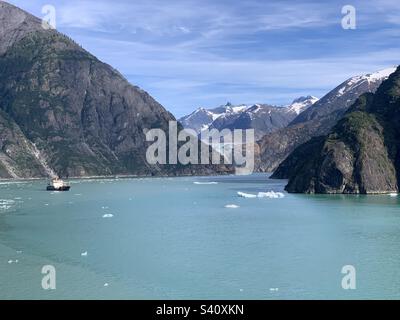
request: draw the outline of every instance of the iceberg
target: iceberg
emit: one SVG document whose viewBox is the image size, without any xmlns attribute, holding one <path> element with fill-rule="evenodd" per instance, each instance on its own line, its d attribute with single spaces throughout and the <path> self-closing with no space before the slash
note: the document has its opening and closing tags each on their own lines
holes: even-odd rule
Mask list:
<svg viewBox="0 0 400 320">
<path fill-rule="evenodd" d="M 248 198 L 256 198 L 257 196 L 257 195 L 245 193 L 243 192 L 237 192 L 237 193 L 239 197 Z"/>
<path fill-rule="evenodd" d="M 10 209 L 14 205 L 15 201 L 10 199 L 0 199 L 0 210 L 6 210 Z"/>
<path fill-rule="evenodd" d="M 270 191 L 268 192 L 260 192 L 256 195 L 257 194 L 250 194 L 242 192 L 237 192 L 238 196 L 246 198 L 282 198 L 286 196 L 281 192 L 278 192 Z"/>
<path fill-rule="evenodd" d="M 193 184 L 200 185 L 214 185 L 219 183 L 217 182 L 200 182 L 197 181 L 193 182 Z"/>
<path fill-rule="evenodd" d="M 269 192 L 259 192 L 257 196 L 260 198 L 283 198 L 284 196 L 284 194 L 280 192 L 277 192 L 271 191 Z"/>
<path fill-rule="evenodd" d="M 239 206 L 234 204 L 229 204 L 224 206 L 226 207 L 224 208 L 230 208 L 234 209 L 235 208 L 239 208 Z"/>
</svg>

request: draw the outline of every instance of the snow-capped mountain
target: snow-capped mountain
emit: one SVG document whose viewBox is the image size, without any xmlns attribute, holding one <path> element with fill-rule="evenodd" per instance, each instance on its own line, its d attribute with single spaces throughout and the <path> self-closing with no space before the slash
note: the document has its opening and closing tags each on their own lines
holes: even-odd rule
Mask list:
<svg viewBox="0 0 400 320">
<path fill-rule="evenodd" d="M 297 99 L 294 100 L 291 105 L 287 106 L 288 110 L 297 114 L 298 115 L 304 111 L 319 100 L 319 99 L 313 96 L 307 96 L 305 97 L 301 97 Z"/>
<path fill-rule="evenodd" d="M 266 135 L 259 141 L 260 151 L 260 155 L 259 170 L 264 171 L 271 172 L 294 150 L 300 145 L 310 140 L 311 138 L 327 134 L 336 123 L 340 120 L 351 105 L 353 105 L 357 98 L 364 93 L 374 93 L 384 80 L 397 69 L 394 67 L 382 70 L 374 73 L 356 76 L 345 81 L 324 96 L 310 107 L 296 117 L 287 127 Z"/>
<path fill-rule="evenodd" d="M 369 74 L 355 76 L 347 80 L 334 89 L 318 101 L 311 107 L 306 110 L 293 120 L 291 124 L 296 124 L 324 117 L 333 112 L 337 112 L 342 113 L 362 94 L 366 92 L 375 92 L 379 85 L 391 75 L 396 69 L 396 67 L 391 67 Z"/>
<path fill-rule="evenodd" d="M 369 74 L 356 76 L 352 78 L 351 78 L 347 81 L 339 88 L 338 93 L 340 95 L 342 95 L 351 90 L 355 89 L 359 86 L 364 83 L 371 84 L 378 82 L 382 82 L 381 81 L 388 78 L 391 74 L 395 72 L 396 68 L 397 67 L 390 67 L 392 68 L 388 68 Z"/>
<path fill-rule="evenodd" d="M 228 102 L 227 104 L 213 109 L 207 109 L 200 107 L 190 114 L 179 119 L 179 122 L 186 128 L 194 129 L 198 133 L 206 129 L 216 120 L 220 117 L 232 116 L 241 112 L 247 109 L 249 107 L 246 105 L 242 105 L 234 106 Z"/>
<path fill-rule="evenodd" d="M 255 129 L 256 139 L 261 138 L 264 134 L 269 133 L 286 126 L 300 113 L 315 103 L 318 99 L 311 96 L 296 98 L 290 105 L 284 106 L 275 106 L 266 104 L 240 105 L 235 106 L 229 103 L 220 107 L 212 109 L 199 108 L 192 113 L 180 119 L 179 120 L 184 127 L 194 129 L 199 134 L 202 130 L 215 128 L 219 130 L 228 129 L 247 129 L 251 128 Z"/>
</svg>

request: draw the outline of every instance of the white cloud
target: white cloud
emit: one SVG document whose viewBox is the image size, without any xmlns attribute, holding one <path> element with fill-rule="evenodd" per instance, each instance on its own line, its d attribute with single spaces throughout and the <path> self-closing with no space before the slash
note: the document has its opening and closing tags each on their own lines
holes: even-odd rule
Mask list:
<svg viewBox="0 0 400 320">
<path fill-rule="evenodd" d="M 176 110 L 184 105 L 213 105 L 216 101 L 233 100 L 240 102 L 256 102 L 287 103 L 299 93 L 321 95 L 354 74 L 366 73 L 398 63 L 396 59 L 400 54 L 398 43 L 399 34 L 396 26 L 399 14 L 398 0 L 377 0 L 373 6 L 367 2 L 355 0 L 354 5 L 357 9 L 359 28 L 354 32 L 344 31 L 340 26 L 342 2 L 338 1 L 323 2 L 303 1 L 261 1 L 252 0 L 239 2 L 180 0 L 153 0 L 117 1 L 93 0 L 79 1 L 54 0 L 59 19 L 58 24 L 61 28 L 91 52 L 129 77 L 135 84 L 139 84 L 171 109 Z M 28 2 L 12 1 L 40 12 L 40 0 Z"/>
</svg>

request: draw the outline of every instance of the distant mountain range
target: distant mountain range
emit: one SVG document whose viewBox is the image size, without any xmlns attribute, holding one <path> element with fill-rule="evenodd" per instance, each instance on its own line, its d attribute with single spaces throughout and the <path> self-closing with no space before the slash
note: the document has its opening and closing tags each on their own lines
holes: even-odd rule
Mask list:
<svg viewBox="0 0 400 320">
<path fill-rule="evenodd" d="M 184 127 L 193 129 L 199 134 L 206 129 L 255 129 L 255 136 L 257 141 L 256 156 L 256 166 L 258 171 L 265 172 L 273 172 L 285 158 L 297 147 L 314 137 L 327 134 L 331 129 L 343 116 L 347 110 L 361 94 L 375 92 L 382 82 L 388 78 L 397 68 L 391 67 L 369 74 L 355 76 L 342 83 L 320 99 L 312 96 L 300 97 L 287 106 L 276 106 L 265 104 L 243 105 L 233 105 L 229 103 L 225 105 L 212 109 L 199 108 L 190 114 L 179 119 Z"/>
<path fill-rule="evenodd" d="M 180 123 L 186 128 L 194 129 L 199 134 L 206 129 L 216 129 L 220 130 L 225 129 L 255 129 L 255 135 L 257 140 L 264 136 L 264 135 L 285 127 L 302 112 L 318 101 L 318 98 L 311 96 L 301 97 L 293 101 L 293 103 L 287 106 L 276 106 L 265 104 L 243 105 L 232 105 L 231 103 L 212 109 L 199 108 L 190 114 L 179 119 Z"/>
<path fill-rule="evenodd" d="M 288 126 L 266 135 L 258 141 L 259 151 L 257 165 L 259 171 L 268 172 L 273 172 L 284 159 L 297 147 L 314 137 L 327 134 L 331 129 L 343 116 L 347 110 L 356 100 L 361 94 L 375 92 L 382 82 L 387 79 L 390 74 L 394 72 L 397 68 L 391 67 L 371 74 L 356 76 L 349 79 L 342 83 L 296 117 L 291 122 Z"/>
<path fill-rule="evenodd" d="M 286 188 L 289 192 L 316 193 L 357 193 L 368 194 L 398 192 L 400 183 L 400 67 L 389 78 L 381 84 L 375 94 L 369 93 L 363 94 L 348 110 L 343 117 L 326 136 L 318 137 L 298 147 L 278 168 L 273 177 L 290 179 Z M 376 82 L 375 78 L 368 77 L 367 82 Z M 391 71 L 385 72 L 385 78 Z"/>
</svg>

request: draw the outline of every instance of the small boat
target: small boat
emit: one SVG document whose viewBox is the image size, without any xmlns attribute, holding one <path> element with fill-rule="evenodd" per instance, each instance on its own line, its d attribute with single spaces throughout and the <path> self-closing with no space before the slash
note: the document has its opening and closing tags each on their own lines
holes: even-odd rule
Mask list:
<svg viewBox="0 0 400 320">
<path fill-rule="evenodd" d="M 56 179 L 52 179 L 48 185 L 46 190 L 49 191 L 68 191 L 70 190 L 70 186 L 68 185 L 62 180 L 58 178 L 54 178 Z"/>
</svg>

